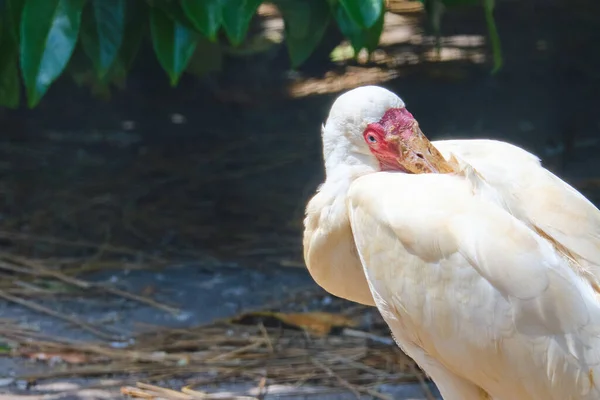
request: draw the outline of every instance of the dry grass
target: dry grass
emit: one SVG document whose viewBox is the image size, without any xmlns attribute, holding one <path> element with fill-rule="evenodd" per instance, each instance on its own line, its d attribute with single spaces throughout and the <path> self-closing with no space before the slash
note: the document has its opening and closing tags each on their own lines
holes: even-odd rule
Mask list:
<svg viewBox="0 0 600 400">
<path fill-rule="evenodd" d="M 189 329 L 169 329 L 145 326 L 145 332 L 137 335 L 130 345 L 116 347 L 105 341 L 83 342 L 51 337 L 8 321 L 0 321 L 0 335 L 13 346 L 12 355 L 62 363 L 63 367 L 44 373 L 18 377 L 29 382 L 55 378 L 104 376 L 109 375 L 136 377 L 141 381 L 136 387 L 124 386 L 122 392 L 132 397 L 176 399 L 181 398 L 214 397 L 223 398 L 222 394 L 208 393 L 210 385 L 229 383 L 248 383 L 255 387 L 243 396 L 258 398 L 271 386 L 288 385 L 288 394 L 302 394 L 308 385 L 341 389 L 382 399 L 388 398 L 375 390 L 378 385 L 388 383 L 417 382 L 421 378 L 413 362 L 400 351 L 390 338 L 385 324 L 380 320 L 366 326 L 359 322 L 364 315 L 374 310 L 364 307 L 355 307 L 342 314 L 314 313 L 281 313 L 268 311 L 273 308 L 285 308 L 290 303 L 298 304 L 320 295 L 313 291 L 303 291 L 295 294 L 263 311 L 247 313 L 236 317 Z M 149 384 L 176 378 L 185 379 L 187 385 L 178 392 Z"/>
<path fill-rule="evenodd" d="M 251 260 L 266 259 L 284 266 L 303 267 L 300 256 L 299 226 L 303 201 L 283 196 L 284 189 L 275 180 L 273 186 L 223 208 L 229 218 L 198 210 L 192 204 L 204 201 L 196 196 L 204 189 L 217 187 L 222 181 L 206 187 L 196 180 L 197 176 L 185 172 L 190 162 L 184 153 L 177 157 L 164 157 L 161 163 L 135 160 L 123 179 L 111 179 L 110 167 L 98 169 L 92 185 L 89 179 L 55 179 L 37 187 L 31 201 L 19 204 L 20 216 L 4 219 L 0 236 L 5 246 L 0 256 L 0 298 L 65 321 L 96 336 L 96 343 L 49 336 L 13 321 L 0 321 L 0 337 L 11 347 L 7 355 L 60 365 L 42 373 L 16 377 L 32 383 L 46 379 L 85 377 L 126 376 L 122 392 L 130 397 L 175 399 L 224 397 L 223 393 L 216 395 L 210 385 L 235 382 L 251 384 L 254 389 L 231 397 L 259 398 L 270 388 L 285 385 L 288 394 L 301 393 L 315 386 L 386 398 L 375 390 L 378 384 L 418 381 L 413 364 L 393 343 L 382 320 L 374 325 L 360 324 L 362 316 L 374 311 L 358 306 L 339 315 L 323 313 L 294 314 L 290 304 L 305 304 L 323 292 L 302 292 L 249 314 L 190 329 L 167 329 L 160 327 L 142 327 L 145 332 L 128 341 L 101 327 L 44 306 L 44 299 L 99 294 L 118 296 L 176 314 L 176 308 L 147 297 L 83 279 L 82 273 L 111 268 L 164 268 L 177 261 L 193 259 L 206 260 L 204 249 L 185 245 L 202 243 L 217 256 L 224 253 Z M 237 157 L 224 151 L 206 163 L 214 170 L 221 168 L 224 173 L 208 176 L 239 183 L 255 174 L 274 175 L 285 163 L 293 163 L 304 156 L 297 141 L 294 152 L 284 153 L 285 159 L 253 164 L 253 168 L 228 169 L 227 164 Z M 139 192 L 152 193 L 151 200 L 136 203 L 135 207 L 127 207 L 127 198 L 133 187 Z M 171 245 L 157 246 L 166 230 L 177 230 L 181 238 Z M 214 236 L 214 227 L 226 229 L 227 240 L 206 242 L 205 231 Z M 266 198 L 272 202 L 269 219 L 256 218 Z M 308 193 L 303 181 L 284 183 L 299 193 Z M 186 387 L 162 387 L 171 378 L 184 379 Z M 119 193 L 120 201 L 96 200 L 102 193 Z M 17 184 L 6 188 L 13 198 L 21 196 Z M 252 144 L 237 144 L 251 153 Z M 70 198 L 68 208 L 60 199 Z M 16 168 L 19 157 L 12 153 Z M 103 231 L 111 234 L 101 241 Z M 143 180 L 148 175 L 162 177 Z M 163 185 L 168 185 L 169 190 L 159 190 Z"/>
</svg>

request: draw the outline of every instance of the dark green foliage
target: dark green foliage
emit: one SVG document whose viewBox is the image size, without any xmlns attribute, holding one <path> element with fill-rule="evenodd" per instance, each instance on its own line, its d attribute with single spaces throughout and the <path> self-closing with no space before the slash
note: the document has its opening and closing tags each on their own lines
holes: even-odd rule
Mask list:
<svg viewBox="0 0 600 400">
<path fill-rule="evenodd" d="M 115 61 L 121 47 L 124 38 L 125 30 L 126 0 L 89 0 L 86 11 L 83 15 L 83 19 L 81 33 L 81 41 L 83 48 L 87 55 L 91 60 L 99 77 L 103 78 Z"/>
<path fill-rule="evenodd" d="M 196 33 L 181 23 L 170 18 L 158 8 L 152 8 L 150 15 L 150 24 L 154 49 L 160 64 L 169 76 L 171 85 L 175 86 L 190 60 L 196 47 L 198 37 Z"/>
<path fill-rule="evenodd" d="M 241 44 L 247 32 L 251 20 L 257 9 L 262 2 L 262 0 L 224 0 L 224 5 L 222 11 L 222 23 L 225 31 L 231 43 L 237 46 Z"/>
<path fill-rule="evenodd" d="M 18 39 L 19 35 L 18 22 L 18 18 L 13 19 L 13 13 L 16 7 L 18 11 L 14 13 L 19 16 L 22 5 L 22 2 L 7 0 L 2 0 L 2 4 L 6 12 L 0 16 L 0 104 L 12 108 L 18 107 L 20 100 L 20 81 L 18 68 L 19 62 L 19 56 Z"/>
<path fill-rule="evenodd" d="M 200 75 L 220 68 L 223 44 L 241 49 L 252 19 L 263 0 L 0 0 L 0 106 L 15 108 L 21 104 L 21 82 L 25 86 L 26 100 L 29 107 L 36 107 L 54 81 L 67 70 L 77 83 L 90 85 L 95 93 L 108 94 L 112 85 L 121 87 L 145 37 L 151 42 L 157 59 L 169 78 L 171 85 L 177 85 L 184 72 Z M 330 24 L 336 24 L 344 36 L 349 39 L 356 54 L 363 49 L 372 52 L 377 47 L 383 27 L 385 0 L 271 0 L 283 16 L 285 27 L 285 39 L 291 65 L 295 69 L 307 60 L 319 45 Z M 418 0 L 424 3 L 435 27 L 439 30 L 440 11 L 448 7 L 478 5 L 484 10 L 494 54 L 494 72 L 499 69 L 502 62 L 499 39 L 493 18 L 494 0 Z"/>
<path fill-rule="evenodd" d="M 82 12 L 85 2 L 84 0 L 27 0 L 22 11 L 20 30 L 20 43 L 19 50 L 21 70 L 27 91 L 28 104 L 31 108 L 37 105 L 49 87 L 61 74 L 69 61 L 78 39 Z"/>
<path fill-rule="evenodd" d="M 186 15 L 192 22 L 195 28 L 211 40 L 216 40 L 216 36 L 221 24 L 221 19 L 222 9 L 224 4 L 224 0 L 206 0 L 202 1 L 192 0 L 181 0 L 182 7 Z"/>
<path fill-rule="evenodd" d="M 381 0 L 339 0 L 340 5 L 342 6 L 353 21 L 360 27 L 364 29 L 371 28 L 379 20 L 384 8 L 384 2 Z"/>
<path fill-rule="evenodd" d="M 318 45 L 330 21 L 329 5 L 324 0 L 306 0 L 302 1 L 294 0 L 275 0 L 274 2 L 278 7 L 282 14 L 284 20 L 285 26 L 286 41 L 289 55 L 292 63 L 292 67 L 296 67 L 300 65 L 308 58 Z"/>
<path fill-rule="evenodd" d="M 485 15 L 486 20 L 489 32 L 490 40 L 491 41 L 494 59 L 494 68 L 491 72 L 494 74 L 499 71 L 503 63 L 500 40 L 495 21 L 493 16 L 493 12 L 495 7 L 495 0 L 483 0 Z"/>
<path fill-rule="evenodd" d="M 382 32 L 384 20 L 384 13 L 380 12 L 378 17 L 370 27 L 366 28 L 354 19 L 348 10 L 348 6 L 344 7 L 342 1 L 330 1 L 331 9 L 338 26 L 343 35 L 349 39 L 356 54 L 365 47 L 370 52 L 374 50 L 377 46 Z M 376 0 L 383 8 L 384 0 Z"/>
</svg>

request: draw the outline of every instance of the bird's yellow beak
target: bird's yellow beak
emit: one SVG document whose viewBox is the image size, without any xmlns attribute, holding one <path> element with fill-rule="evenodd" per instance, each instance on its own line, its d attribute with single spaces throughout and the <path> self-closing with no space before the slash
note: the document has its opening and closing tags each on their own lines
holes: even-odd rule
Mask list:
<svg viewBox="0 0 600 400">
<path fill-rule="evenodd" d="M 405 132 L 398 134 L 391 133 L 385 137 L 388 142 L 396 144 L 398 152 L 397 162 L 401 168 L 411 173 L 417 174 L 422 173 L 449 173 L 455 171 L 452 167 L 437 149 L 433 145 L 422 132 L 416 120 L 411 128 L 411 132 Z"/>
</svg>

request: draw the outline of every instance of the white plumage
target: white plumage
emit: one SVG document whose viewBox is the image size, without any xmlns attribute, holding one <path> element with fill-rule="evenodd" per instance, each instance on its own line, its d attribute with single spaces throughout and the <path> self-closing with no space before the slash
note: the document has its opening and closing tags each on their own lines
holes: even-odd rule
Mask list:
<svg viewBox="0 0 600 400">
<path fill-rule="evenodd" d="M 490 140 L 451 140 L 432 142 L 447 160 L 452 154 L 459 160 L 460 170 L 451 174 L 410 174 L 380 171 L 379 163 L 362 137 L 367 124 L 380 120 L 389 108 L 404 107 L 403 100 L 386 89 L 367 85 L 340 95 L 333 105 L 322 133 L 326 180 L 307 206 L 304 239 L 305 262 L 315 281 L 331 294 L 379 308 L 400 347 L 434 380 L 445 400 L 493 399 L 498 400 L 600 400 L 600 336 L 600 211 L 576 190 L 542 167 L 536 156 L 508 143 Z"/>
</svg>

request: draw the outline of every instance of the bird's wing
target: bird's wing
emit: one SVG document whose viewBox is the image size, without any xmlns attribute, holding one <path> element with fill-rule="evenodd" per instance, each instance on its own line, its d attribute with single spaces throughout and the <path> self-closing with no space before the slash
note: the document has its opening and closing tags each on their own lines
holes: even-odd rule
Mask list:
<svg viewBox="0 0 600 400">
<path fill-rule="evenodd" d="M 364 176 L 352 183 L 347 200 L 352 230 L 361 261 L 378 307 L 404 350 L 416 345 L 453 372 L 493 393 L 508 389 L 514 398 L 577 399 L 600 398 L 600 389 L 593 377 L 600 373 L 600 310 L 595 293 L 586 280 L 578 276 L 563 257 L 550 244 L 505 210 L 473 194 L 471 182 L 459 176 L 432 174 L 413 175 L 381 172 Z M 514 397 L 520 393 L 527 397 Z"/>
<path fill-rule="evenodd" d="M 520 148 L 504 142 L 491 140 L 446 140 L 433 143 L 447 158 L 452 152 L 474 167 L 490 186 L 497 190 L 506 203 L 507 208 L 514 216 L 539 230 L 553 239 L 569 251 L 600 280 L 600 211 L 578 191 L 543 167 L 537 157 Z"/>
</svg>

